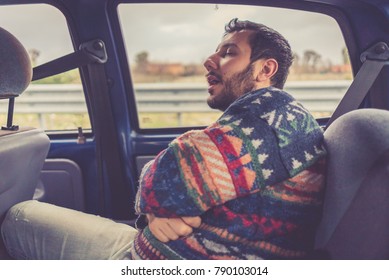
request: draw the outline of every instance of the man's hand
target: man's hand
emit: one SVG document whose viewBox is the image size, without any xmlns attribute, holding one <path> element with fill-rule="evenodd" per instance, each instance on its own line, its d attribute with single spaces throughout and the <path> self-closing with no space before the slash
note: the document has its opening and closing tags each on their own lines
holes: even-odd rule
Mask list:
<svg viewBox="0 0 389 280">
<path fill-rule="evenodd" d="M 201 223 L 201 217 L 191 217 L 169 218 L 160 218 L 156 217 L 152 214 L 146 214 L 147 218 L 149 222 L 149 228 L 153 235 L 160 241 L 164 243 L 173 240 L 177 240 L 179 237 L 186 236 L 192 233 L 193 229 L 199 227 Z"/>
</svg>

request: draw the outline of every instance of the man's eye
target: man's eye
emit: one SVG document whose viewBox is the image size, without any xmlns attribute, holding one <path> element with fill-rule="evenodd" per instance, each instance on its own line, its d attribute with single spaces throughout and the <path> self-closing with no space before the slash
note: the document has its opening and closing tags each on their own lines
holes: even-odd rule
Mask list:
<svg viewBox="0 0 389 280">
<path fill-rule="evenodd" d="M 231 56 L 235 55 L 235 52 L 231 50 L 226 50 L 224 54 L 224 56 Z"/>
</svg>

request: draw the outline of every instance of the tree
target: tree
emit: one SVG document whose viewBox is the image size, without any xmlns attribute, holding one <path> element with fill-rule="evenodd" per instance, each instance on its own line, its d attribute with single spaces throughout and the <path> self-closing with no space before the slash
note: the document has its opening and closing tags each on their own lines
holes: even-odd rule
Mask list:
<svg viewBox="0 0 389 280">
<path fill-rule="evenodd" d="M 136 70 L 141 73 L 145 73 L 147 72 L 147 68 L 149 64 L 149 55 L 147 51 L 142 51 L 135 56 Z"/>
<path fill-rule="evenodd" d="M 301 72 L 301 60 L 299 55 L 295 52 L 293 52 L 293 63 L 291 67 L 291 71 L 292 73 L 296 73 L 297 74 Z"/>
<path fill-rule="evenodd" d="M 303 66 L 305 71 L 308 72 L 316 72 L 317 69 L 319 64 L 321 63 L 321 55 L 316 52 L 317 51 L 311 50 L 307 50 L 304 52 L 303 59 Z"/>
<path fill-rule="evenodd" d="M 345 47 L 343 47 L 342 50 L 342 54 L 343 64 L 345 65 L 349 65 L 350 63 L 350 59 L 348 51 L 349 50 Z"/>
<path fill-rule="evenodd" d="M 40 51 L 34 48 L 30 49 L 28 51 L 31 61 L 33 67 L 37 66 L 37 60 L 40 55 Z"/>
</svg>

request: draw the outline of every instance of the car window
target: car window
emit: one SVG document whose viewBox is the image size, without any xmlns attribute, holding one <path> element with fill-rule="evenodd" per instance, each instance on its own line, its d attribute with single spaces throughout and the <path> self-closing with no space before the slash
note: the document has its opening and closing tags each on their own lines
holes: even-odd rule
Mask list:
<svg viewBox="0 0 389 280">
<path fill-rule="evenodd" d="M 351 82 L 352 76 L 347 50 L 339 27 L 334 19 L 326 15 L 303 11 L 240 5 L 196 4 L 120 4 L 118 10 L 125 42 L 137 104 L 140 128 L 154 128 L 208 125 L 220 116 L 220 112 L 211 109 L 206 105 L 207 91 L 203 62 L 216 48 L 224 31 L 224 25 L 231 19 L 236 17 L 262 23 L 277 30 L 287 38 L 291 45 L 295 57 L 285 89 L 294 96 L 317 117 L 330 116 Z"/>
<path fill-rule="evenodd" d="M 14 124 L 37 127 L 47 130 L 73 130 L 81 127 L 87 129 L 91 127 L 78 68 L 61 74 L 32 82 L 25 92 L 15 100 L 15 109 Z M 0 10 L 0 26 L 10 32 L 19 39 L 29 53 L 33 66 L 40 65 L 74 51 L 64 15 L 57 9 L 49 5 L 41 4 L 27 5 L 3 6 Z M 7 100 L 0 100 L 0 119 L 1 123 L 6 123 Z"/>
</svg>

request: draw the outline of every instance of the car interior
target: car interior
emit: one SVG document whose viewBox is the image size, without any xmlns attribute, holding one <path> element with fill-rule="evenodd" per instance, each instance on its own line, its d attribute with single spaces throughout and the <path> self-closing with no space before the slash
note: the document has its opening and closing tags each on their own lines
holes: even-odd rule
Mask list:
<svg viewBox="0 0 389 280">
<path fill-rule="evenodd" d="M 0 78 L 0 94 L 1 98 L 10 99 L 10 113 L 8 117 L 9 122 L 2 127 L 0 140 L 1 142 L 1 165 L 2 179 L 0 190 L 0 220 L 2 220 L 8 208 L 16 203 L 33 197 L 40 175 L 40 173 L 48 152 L 50 143 L 48 138 L 44 131 L 33 128 L 25 127 L 19 127 L 12 125 L 12 104 L 15 98 L 21 94 L 27 86 L 32 77 L 32 69 L 27 52 L 16 38 L 4 29 L 0 29 L 0 39 L 2 48 L 1 55 Z"/>
<path fill-rule="evenodd" d="M 0 132 L 0 223 L 9 208 L 19 202 L 30 199 L 35 199 L 78 210 L 98 214 L 133 225 L 137 216 L 132 212 L 138 177 L 142 166 L 151 159 L 177 135 L 190 128 L 150 129 L 139 128 L 135 99 L 126 60 L 123 40 L 118 30 L 120 26 L 119 19 L 112 15 L 120 1 L 96 0 L 96 6 L 88 12 L 76 0 L 58 1 L 47 1 L 64 11 L 68 18 L 75 51 L 37 67 L 31 64 L 28 52 L 13 34 L 2 28 L 0 19 L 0 98 L 8 103 L 7 120 Z M 316 235 L 316 259 L 389 259 L 389 253 L 389 187 L 389 82 L 387 78 L 389 58 L 388 37 L 389 1 L 333 1 L 329 0 L 311 1 L 255 1 L 255 5 L 273 6 L 325 13 L 334 17 L 343 32 L 349 52 L 354 78 L 332 116 L 317 119 L 323 128 L 325 145 L 328 152 L 327 161 L 326 184 L 322 219 Z M 22 126 L 13 123 L 14 106 L 18 106 L 18 100 L 32 81 L 67 71 L 79 67 L 91 122 L 92 130 L 55 133 L 48 133 L 42 129 Z M 218 4 L 231 3 L 252 4 L 252 1 L 212 1 Z M 98 22 L 88 22 L 82 19 L 89 13 L 92 18 L 105 18 Z M 13 1 L 0 1 L 0 11 L 3 5 L 11 5 Z M 21 1 L 14 1 L 26 4 L 40 3 L 38 1 Z M 84 137 L 87 141 L 79 142 Z"/>
</svg>

